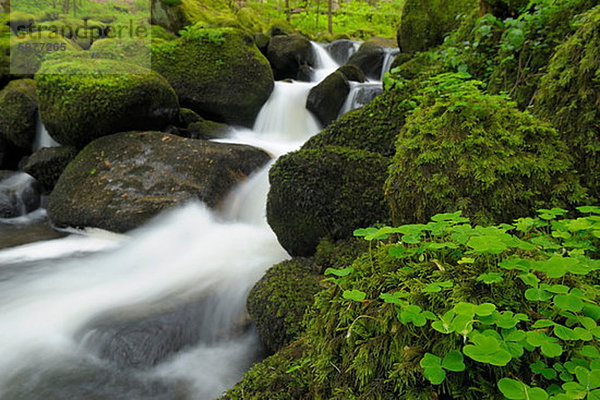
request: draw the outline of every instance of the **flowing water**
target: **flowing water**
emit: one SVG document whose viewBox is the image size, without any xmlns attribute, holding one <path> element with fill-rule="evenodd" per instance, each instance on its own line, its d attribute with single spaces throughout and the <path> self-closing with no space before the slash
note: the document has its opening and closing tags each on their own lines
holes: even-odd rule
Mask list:
<svg viewBox="0 0 600 400">
<path fill-rule="evenodd" d="M 265 166 L 232 192 L 221 211 L 213 211 L 198 203 L 192 203 L 160 215 L 144 227 L 123 236 L 93 229 L 63 238 L 0 251 L 0 398 L 13 400 L 92 399 L 129 400 L 144 399 L 212 399 L 238 381 L 251 364 L 262 356 L 258 338 L 245 313 L 245 301 L 249 290 L 270 266 L 288 257 L 266 223 L 265 210 L 269 166 Z M 275 157 L 295 149 L 319 130 L 318 123 L 305 107 L 308 90 L 317 83 L 277 82 L 272 95 L 258 116 L 254 129 L 235 129 L 226 142 L 244 143 L 263 148 Z M 315 45 L 318 64 L 314 80 L 322 79 L 338 67 L 322 47 Z"/>
</svg>

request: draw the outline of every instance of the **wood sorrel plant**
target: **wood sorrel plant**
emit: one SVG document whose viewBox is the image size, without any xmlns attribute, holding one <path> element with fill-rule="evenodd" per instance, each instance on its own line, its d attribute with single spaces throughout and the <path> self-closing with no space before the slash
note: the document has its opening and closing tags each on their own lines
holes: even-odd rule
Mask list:
<svg viewBox="0 0 600 400">
<path fill-rule="evenodd" d="M 380 249 L 386 249 L 396 268 L 387 272 L 378 287 L 383 291 L 364 289 L 369 270 L 357 271 L 353 268 L 325 271 L 333 276 L 341 295 L 339 302 L 347 302 L 349 311 L 356 306 L 359 315 L 347 320 L 341 318 L 338 330 L 347 329 L 347 340 L 353 347 L 373 340 L 373 332 L 380 332 L 383 319 L 367 314 L 375 307 L 394 307 L 399 325 L 391 324 L 392 335 L 404 334 L 405 349 L 415 349 L 422 376 L 440 393 L 456 392 L 447 379 L 466 385 L 465 389 L 482 390 L 477 381 L 492 379 L 497 391 L 509 399 L 600 399 L 600 330 L 599 281 L 600 207 L 586 206 L 577 208 L 581 216 L 566 219 L 567 211 L 562 209 L 540 209 L 538 218 L 520 218 L 513 223 L 488 227 L 471 225 L 460 213 L 437 214 L 428 224 L 415 224 L 398 227 L 368 228 L 355 231 L 355 235 L 372 242 Z M 389 282 L 397 282 L 399 287 L 390 290 Z M 426 274 L 422 269 L 427 265 L 432 266 Z M 372 272 L 377 270 L 378 265 L 371 265 Z M 372 253 L 366 260 L 374 261 Z M 447 341 L 447 346 L 435 343 Z M 395 386 L 402 391 L 402 383 Z"/>
</svg>

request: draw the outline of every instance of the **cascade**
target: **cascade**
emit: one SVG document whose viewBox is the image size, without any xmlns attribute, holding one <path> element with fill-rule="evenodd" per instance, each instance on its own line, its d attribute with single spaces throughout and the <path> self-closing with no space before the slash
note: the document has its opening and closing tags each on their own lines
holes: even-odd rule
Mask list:
<svg viewBox="0 0 600 400">
<path fill-rule="evenodd" d="M 245 314 L 245 300 L 250 289 L 269 267 L 288 257 L 265 221 L 265 204 L 268 187 L 268 164 L 231 192 L 221 211 L 213 211 L 196 202 L 163 213 L 144 226 L 122 236 L 96 230 L 6 250 L 0 252 L 0 398 L 23 400 L 55 398 L 86 398 L 136 400 L 185 398 L 212 399 L 234 384 L 261 354 L 258 337 Z M 316 83 L 277 82 L 271 97 L 261 111 L 253 129 L 236 128 L 223 142 L 250 144 L 264 149 L 275 157 L 297 148 L 320 129 L 315 119 L 305 108 L 307 93 Z M 318 64 L 314 80 L 322 79 L 338 67 L 321 46 L 313 44 Z"/>
</svg>

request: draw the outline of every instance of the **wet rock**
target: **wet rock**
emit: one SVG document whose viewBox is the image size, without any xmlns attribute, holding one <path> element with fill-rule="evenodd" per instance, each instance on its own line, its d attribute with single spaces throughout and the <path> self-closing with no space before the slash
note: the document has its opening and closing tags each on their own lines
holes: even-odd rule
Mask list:
<svg viewBox="0 0 600 400">
<path fill-rule="evenodd" d="M 361 69 L 367 77 L 378 80 L 380 78 L 384 57 L 384 48 L 381 46 L 373 42 L 365 42 L 360 47 L 358 51 L 351 56 L 347 63 L 355 66 Z"/>
<path fill-rule="evenodd" d="M 61 147 L 55 147 L 43 148 L 30 156 L 25 163 L 23 167 L 23 171 L 34 177 L 42 186 L 46 192 L 51 192 L 60 176 L 70 161 L 76 156 L 78 152 L 76 148 L 69 146 L 63 146 Z"/>
<path fill-rule="evenodd" d="M 199 200 L 214 208 L 219 204 L 233 187 L 255 170 L 265 164 L 270 158 L 264 151 L 249 146 L 217 143 L 200 140 L 188 139 L 160 132 L 127 132 L 100 138 L 88 145 L 67 167 L 59 179 L 49 199 L 48 216 L 57 226 L 96 227 L 119 232 L 123 232 L 137 227 L 165 209 L 193 200 Z"/>
<path fill-rule="evenodd" d="M 5 178 L 0 181 L 0 218 L 15 218 L 33 211 L 39 207 L 40 203 L 40 186 L 32 177 L 26 174 L 17 172 L 13 173 L 4 173 Z M 2 175 L 0 175 L 0 179 L 3 179 Z"/>
<path fill-rule="evenodd" d="M 305 107 L 312 112 L 319 120 L 324 127 L 337 118 L 341 109 L 350 90 L 350 86 L 347 78 L 343 73 L 336 71 L 330 75 L 317 85 L 310 90 Z"/>
<path fill-rule="evenodd" d="M 273 37 L 269 43 L 267 51 L 267 57 L 272 67 L 274 75 L 276 80 L 280 80 L 288 78 L 297 78 L 299 70 L 302 65 L 314 66 L 314 58 L 310 41 L 303 36 L 295 34 L 296 35 L 278 36 Z"/>
</svg>

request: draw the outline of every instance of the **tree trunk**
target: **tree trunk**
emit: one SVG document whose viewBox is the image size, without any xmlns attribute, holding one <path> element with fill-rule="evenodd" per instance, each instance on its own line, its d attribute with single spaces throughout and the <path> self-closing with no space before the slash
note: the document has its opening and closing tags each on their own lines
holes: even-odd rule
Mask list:
<svg viewBox="0 0 600 400">
<path fill-rule="evenodd" d="M 286 18 L 289 23 L 290 21 L 291 15 L 290 4 L 289 0 L 287 0 L 285 1 L 286 7 Z"/>
<path fill-rule="evenodd" d="M 328 0 L 328 31 L 331 35 L 332 33 L 332 16 L 333 0 Z"/>
</svg>

